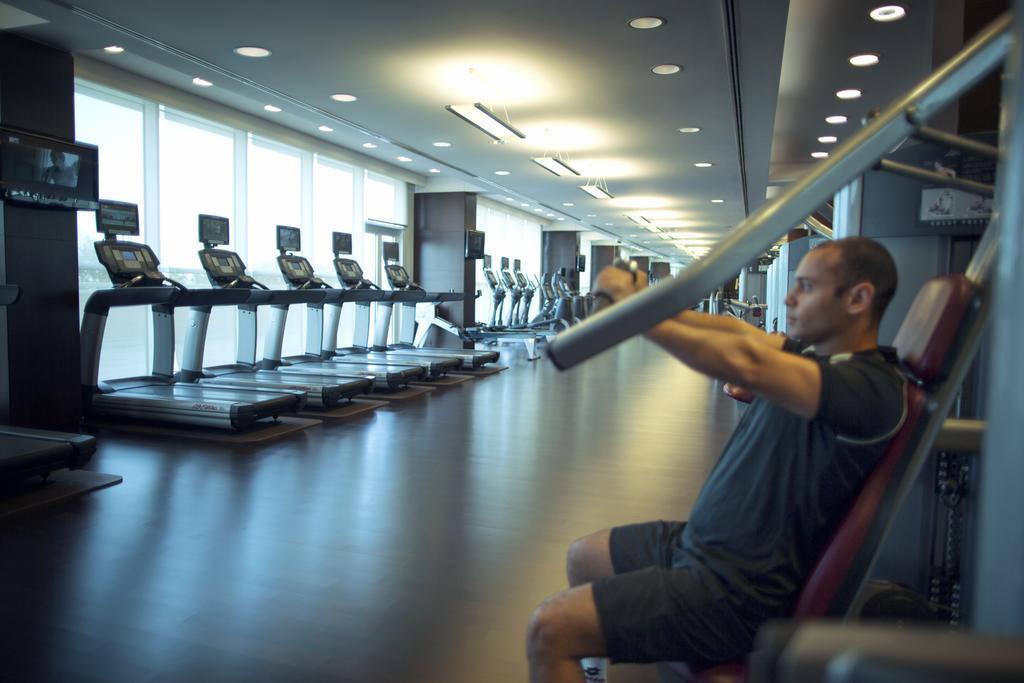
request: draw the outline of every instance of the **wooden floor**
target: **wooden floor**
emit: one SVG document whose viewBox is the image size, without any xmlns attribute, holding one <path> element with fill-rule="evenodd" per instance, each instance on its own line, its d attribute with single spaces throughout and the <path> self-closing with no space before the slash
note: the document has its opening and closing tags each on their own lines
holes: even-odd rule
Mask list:
<svg viewBox="0 0 1024 683">
<path fill-rule="evenodd" d="M 601 527 L 656 518 L 685 518 L 741 409 L 717 385 L 690 372 L 644 341 L 633 341 L 570 372 L 559 373 L 546 360 L 527 362 L 516 345 L 501 347 L 508 371 L 345 422 L 314 428 L 274 444 L 244 448 L 103 433 L 91 469 L 123 475 L 124 483 L 52 509 L 0 522 L 0 681 L 344 681 L 375 683 L 520 683 L 526 680 L 523 638 L 528 616 L 540 599 L 564 586 L 564 552 L 570 540 Z M 652 667 L 620 667 L 612 670 L 613 683 L 656 681 Z"/>
</svg>

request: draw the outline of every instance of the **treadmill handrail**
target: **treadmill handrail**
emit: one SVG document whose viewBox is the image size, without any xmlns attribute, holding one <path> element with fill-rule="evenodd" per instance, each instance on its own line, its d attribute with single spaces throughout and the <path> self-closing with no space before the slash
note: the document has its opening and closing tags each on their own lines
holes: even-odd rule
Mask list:
<svg viewBox="0 0 1024 683">
<path fill-rule="evenodd" d="M 341 302 L 371 302 L 380 301 L 385 298 L 387 292 L 377 289 L 349 289 L 347 290 L 336 290 L 342 292 Z"/>
<path fill-rule="evenodd" d="M 423 302 L 426 297 L 426 292 L 419 290 L 383 290 L 384 296 L 380 301 L 389 302 L 403 303 L 414 302 Z"/>
<path fill-rule="evenodd" d="M 176 307 L 211 306 L 234 305 L 245 303 L 249 300 L 249 291 L 242 289 L 210 289 L 196 289 L 180 290 L 172 305 Z"/>
<path fill-rule="evenodd" d="M 90 295 L 85 307 L 85 313 L 106 316 L 110 308 L 144 305 L 172 304 L 182 291 L 172 287 L 137 287 L 133 288 L 114 288 L 99 290 Z"/>
<path fill-rule="evenodd" d="M 548 354 L 558 368 L 567 369 L 627 339 L 648 329 L 694 304 L 768 249 L 778 238 L 807 218 L 813 211 L 910 135 L 920 126 L 1004 61 L 1011 46 L 1010 16 L 1008 12 L 990 24 L 956 55 L 905 95 L 896 101 L 839 147 L 833 156 L 823 161 L 740 223 L 706 257 L 691 264 L 672 280 L 666 280 L 599 312 L 561 333 L 548 343 Z"/>
</svg>

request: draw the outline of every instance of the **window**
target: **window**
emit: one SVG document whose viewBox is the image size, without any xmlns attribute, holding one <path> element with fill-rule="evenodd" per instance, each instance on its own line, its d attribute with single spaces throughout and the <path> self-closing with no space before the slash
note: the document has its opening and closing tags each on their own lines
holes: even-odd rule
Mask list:
<svg viewBox="0 0 1024 683">
<path fill-rule="evenodd" d="M 542 239 L 540 225 L 527 218 L 478 203 L 477 220 L 477 229 L 485 231 L 485 251 L 492 259 L 492 268 L 500 283 L 501 257 L 508 257 L 510 264 L 516 259 L 520 259 L 523 273 L 529 278 L 535 276 L 540 277 Z M 482 322 L 489 322 L 493 306 L 490 287 L 483 275 L 483 261 L 477 264 L 476 286 L 483 294 L 476 302 L 476 318 Z M 540 298 L 536 294 L 531 304 L 531 317 L 535 315 Z M 502 315 L 507 319 L 511 298 L 506 295 Z"/>
<path fill-rule="evenodd" d="M 142 238 L 146 235 L 144 201 L 143 122 L 143 105 L 129 99 L 112 96 L 100 90 L 79 88 L 75 94 L 76 139 L 99 146 L 99 183 L 102 198 L 139 203 Z M 112 309 L 107 321 L 100 367 L 100 378 L 116 378 L 147 373 L 151 362 L 149 309 L 142 307 Z M 99 264 L 93 244 L 102 237 L 96 231 L 94 212 L 78 212 L 79 302 L 80 318 L 90 295 L 96 290 L 110 288 L 110 282 L 105 269 Z"/>
<path fill-rule="evenodd" d="M 353 235 L 353 252 L 357 254 L 361 242 L 362 224 L 354 225 L 352 220 L 354 211 L 353 202 L 354 177 L 351 169 L 321 157 L 317 157 L 314 169 L 314 219 L 312 245 L 304 245 L 304 252 L 321 278 L 333 283 L 335 277 L 333 263 L 332 232 L 345 232 Z"/>
<path fill-rule="evenodd" d="M 162 108 L 159 119 L 159 143 L 160 243 L 157 251 L 163 272 L 190 288 L 205 288 L 210 286 L 197 254 L 202 247 L 198 239 L 198 214 L 209 214 L 234 218 L 234 136 L 231 130 L 197 118 Z M 204 355 L 204 365 L 217 365 L 235 362 L 235 344 L 236 312 L 233 307 L 216 307 L 211 311 Z M 175 349 L 179 360 L 189 328 L 187 309 L 176 309 L 175 314 Z M 237 242 L 237 226 L 232 222 L 231 241 Z"/>
<path fill-rule="evenodd" d="M 374 220 L 393 223 L 406 223 L 404 208 L 404 193 L 398 191 L 398 183 L 392 179 L 367 172 L 364 183 L 364 212 L 366 220 Z M 401 197 L 401 208 L 399 204 L 399 197 Z"/>
<path fill-rule="evenodd" d="M 302 157 L 299 151 L 250 136 L 248 148 L 247 194 L 248 198 L 247 244 L 249 257 L 245 259 L 251 275 L 257 280 L 272 289 L 283 289 L 287 287 L 277 265 L 276 225 L 302 227 Z M 282 351 L 284 355 L 300 354 L 304 349 L 304 306 L 293 306 L 289 312 Z M 271 310 L 265 306 L 259 309 L 258 328 L 262 333 L 257 345 L 258 357 L 263 353 L 263 337 L 268 329 Z"/>
</svg>

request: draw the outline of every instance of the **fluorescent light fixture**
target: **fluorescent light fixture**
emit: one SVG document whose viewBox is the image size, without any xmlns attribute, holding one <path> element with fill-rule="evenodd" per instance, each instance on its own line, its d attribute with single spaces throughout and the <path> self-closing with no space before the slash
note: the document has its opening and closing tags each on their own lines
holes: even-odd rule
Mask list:
<svg viewBox="0 0 1024 683">
<path fill-rule="evenodd" d="M 282 109 L 272 104 L 268 104 L 263 107 L 265 111 L 273 113 L 277 113 L 282 111 Z"/>
<path fill-rule="evenodd" d="M 714 165 L 710 162 L 695 162 L 693 165 L 698 168 L 708 168 L 713 166 Z"/>
<path fill-rule="evenodd" d="M 358 98 L 356 96 L 346 93 L 337 93 L 331 95 L 330 98 L 335 101 L 340 102 L 352 102 L 357 101 Z"/>
<path fill-rule="evenodd" d="M 658 234 L 661 232 L 657 226 L 651 224 L 649 225 L 643 225 L 647 230 L 653 233 Z M 641 217 L 645 221 L 649 220 L 648 219 Z"/>
<path fill-rule="evenodd" d="M 502 176 L 506 176 L 510 175 L 510 172 L 506 170 L 499 170 L 494 172 L 496 176 L 497 175 Z"/>
<path fill-rule="evenodd" d="M 199 87 L 210 87 L 213 85 L 212 82 L 197 76 L 192 79 L 193 84 Z"/>
<path fill-rule="evenodd" d="M 659 232 L 658 235 L 661 239 L 666 240 L 672 240 L 674 239 L 671 234 L 665 233 L 663 232 Z"/>
<path fill-rule="evenodd" d="M 553 157 L 533 157 L 532 161 L 553 174 L 557 176 L 581 175 L 579 171 L 570 166 L 559 158 Z"/>
<path fill-rule="evenodd" d="M 632 18 L 628 23 L 629 26 L 635 29 L 645 30 L 657 28 L 662 26 L 666 23 L 663 18 L 651 16 Z"/>
<path fill-rule="evenodd" d="M 675 64 L 662 64 L 654 66 L 651 70 L 654 74 L 661 75 L 673 75 L 680 72 L 683 68 L 679 65 Z"/>
<path fill-rule="evenodd" d="M 861 54 L 851 55 L 848 60 L 851 65 L 859 67 L 863 67 L 872 66 L 878 64 L 881 56 L 876 53 L 863 53 Z"/>
<path fill-rule="evenodd" d="M 719 204 L 724 203 L 725 200 L 723 199 L 710 199 L 711 203 Z"/>
<path fill-rule="evenodd" d="M 697 133 L 701 131 L 701 127 L 682 127 L 678 129 L 679 132 L 688 134 Z"/>
<path fill-rule="evenodd" d="M 859 99 L 862 95 L 862 91 L 858 89 L 845 89 L 837 91 L 836 95 L 838 99 L 845 100 Z"/>
<path fill-rule="evenodd" d="M 642 216 L 627 215 L 628 218 L 633 222 L 643 227 L 647 227 L 650 223 L 650 221 Z"/>
<path fill-rule="evenodd" d="M 367 142 L 362 144 L 363 147 L 367 149 L 373 149 L 378 148 L 376 144 L 371 142 Z"/>
<path fill-rule="evenodd" d="M 821 151 L 811 152 L 811 157 L 818 159 L 827 158 L 830 154 L 827 152 Z"/>
<path fill-rule="evenodd" d="M 837 142 L 837 137 L 835 136 L 825 135 L 827 136 L 821 136 L 817 138 L 817 141 L 824 144 L 832 144 Z"/>
<path fill-rule="evenodd" d="M 512 134 L 521 139 L 525 139 L 525 134 L 501 119 L 483 104 L 478 102 L 474 104 L 466 104 L 446 105 L 446 109 L 480 130 L 495 140 L 499 140 Z"/>
<path fill-rule="evenodd" d="M 271 51 L 265 48 L 253 46 L 241 46 L 243 47 L 238 47 L 233 50 L 235 53 L 241 56 L 253 58 L 263 58 L 272 55 Z"/>
<path fill-rule="evenodd" d="M 408 163 L 412 161 L 412 159 L 406 156 L 399 156 L 395 158 L 400 162 L 404 163 Z"/>
<path fill-rule="evenodd" d="M 442 141 L 438 141 L 431 144 L 435 147 L 442 148 L 447 148 L 451 147 L 451 143 L 449 142 Z"/>
<path fill-rule="evenodd" d="M 878 22 L 889 22 L 896 21 L 903 18 L 906 14 L 906 10 L 903 6 L 897 5 L 884 5 L 872 9 L 869 13 L 870 18 Z"/>
<path fill-rule="evenodd" d="M 119 54 L 124 52 L 124 48 L 121 46 L 115 45 L 111 45 L 103 48 L 104 51 L 113 54 Z"/>
<path fill-rule="evenodd" d="M 607 190 L 602 187 L 598 184 L 585 184 L 579 188 L 596 199 L 611 199 L 615 197 Z"/>
<path fill-rule="evenodd" d="M 847 123 L 847 117 L 844 115 L 831 115 L 825 118 L 826 123 L 834 125 L 838 125 Z"/>
<path fill-rule="evenodd" d="M 318 130 L 322 132 L 329 133 L 334 131 L 334 129 L 326 125 L 319 125 Z"/>
</svg>

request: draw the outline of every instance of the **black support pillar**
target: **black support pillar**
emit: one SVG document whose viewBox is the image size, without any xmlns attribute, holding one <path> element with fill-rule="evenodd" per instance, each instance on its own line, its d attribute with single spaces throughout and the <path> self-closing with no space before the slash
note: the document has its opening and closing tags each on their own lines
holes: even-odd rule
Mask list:
<svg viewBox="0 0 1024 683">
<path fill-rule="evenodd" d="M 21 206 L 5 202 L 0 209 L 1 281 L 22 287 L 21 301 L 0 313 L 0 422 L 78 432 L 80 419 L 80 367 L 76 214 L 72 211 Z M 74 67 L 71 55 L 3 32 L 0 36 L 0 125 L 74 141 Z"/>
</svg>

